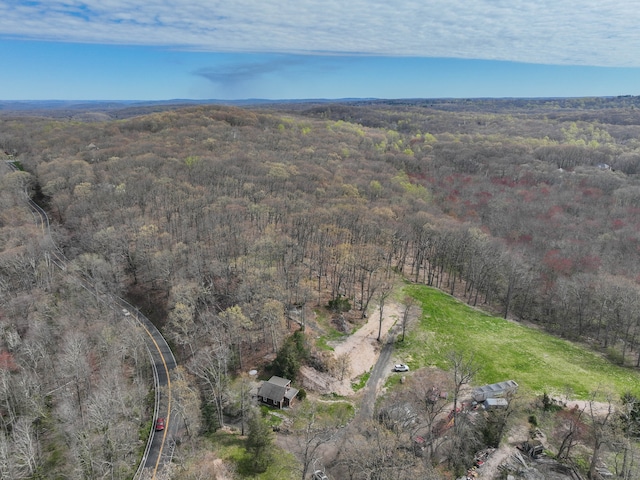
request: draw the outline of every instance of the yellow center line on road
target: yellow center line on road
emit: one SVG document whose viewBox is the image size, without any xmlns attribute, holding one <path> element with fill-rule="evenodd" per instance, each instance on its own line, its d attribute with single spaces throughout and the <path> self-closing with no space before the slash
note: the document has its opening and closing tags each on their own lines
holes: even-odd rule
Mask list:
<svg viewBox="0 0 640 480">
<path fill-rule="evenodd" d="M 143 322 L 139 322 L 150 337 L 160 355 L 167 377 L 168 398 L 167 413 L 160 451 L 152 474 L 152 479 L 155 479 L 161 458 L 166 438 L 170 423 L 169 424 L 171 413 L 171 386 L 169 370 L 162 352 L 157 342 L 152 334 Z M 154 424 L 151 428 L 155 428 Z"/>
<path fill-rule="evenodd" d="M 172 396 L 171 393 L 171 382 L 168 367 L 164 356 L 157 342 L 153 335 L 143 322 L 142 323 L 136 315 L 137 322 L 142 326 L 153 342 L 160 356 L 166 373 L 168 393 L 167 412 L 160 451 L 152 475 L 152 479 L 155 479 L 166 440 L 168 428 L 170 424 Z M 34 201 L 28 198 L 28 205 L 32 213 L 34 212 L 40 219 L 40 227 L 44 237 L 48 232 L 48 216 Z M 6 162 L 12 171 L 20 171 L 13 162 Z M 66 270 L 64 254 L 63 259 L 59 260 L 62 266 L 58 265 L 54 262 L 61 270 Z M 81 284 L 84 282 L 81 277 Z M 54 241 L 50 239 L 52 245 Z M 54 258 L 58 259 L 55 254 Z M 154 424 L 151 428 L 155 428 Z"/>
<path fill-rule="evenodd" d="M 168 428 L 170 424 L 172 395 L 171 394 L 171 384 L 169 370 L 164 356 L 160 348 L 153 335 L 143 322 L 142 323 L 136 315 L 137 322 L 142 326 L 153 342 L 160 356 L 166 373 L 168 393 L 167 412 L 160 451 L 152 475 L 152 479 L 155 479 L 166 440 Z M 34 201 L 28 198 L 28 205 L 32 213 L 34 212 L 40 219 L 40 227 L 45 238 L 48 232 L 48 216 Z M 54 262 L 61 270 L 66 270 L 65 259 L 63 254 L 63 259 L 59 260 L 62 266 L 58 265 Z M 13 162 L 6 162 L 12 171 L 20 171 Z M 81 277 L 81 284 L 84 282 Z M 52 245 L 54 241 L 50 239 Z M 58 259 L 55 254 L 54 258 Z M 151 428 L 155 428 L 154 424 Z"/>
</svg>

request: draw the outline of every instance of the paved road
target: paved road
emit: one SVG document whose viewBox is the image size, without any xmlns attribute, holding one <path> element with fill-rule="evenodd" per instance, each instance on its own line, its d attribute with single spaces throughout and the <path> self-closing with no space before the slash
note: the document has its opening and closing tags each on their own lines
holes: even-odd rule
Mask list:
<svg viewBox="0 0 640 480">
<path fill-rule="evenodd" d="M 170 463 L 173 455 L 178 428 L 178 423 L 172 411 L 173 401 L 171 394 L 171 371 L 176 368 L 176 361 L 172 351 L 164 338 L 152 322 L 135 307 L 119 297 L 113 296 L 103 296 L 98 298 L 114 309 L 118 310 L 126 317 L 132 319 L 132 326 L 142 328 L 145 332 L 145 342 L 149 353 L 154 375 L 155 403 L 153 421 L 154 426 L 157 418 L 165 417 L 165 430 L 157 432 L 152 429 L 142 460 L 134 478 L 154 478 L 163 465 Z M 45 211 L 34 202 L 25 192 L 25 197 L 36 222 L 42 229 L 43 235 L 49 240 L 50 246 L 48 253 L 50 261 L 62 270 L 66 270 L 68 260 L 53 241 L 50 234 L 50 225 L 48 216 Z M 89 281 L 80 277 L 81 284 L 88 292 L 96 295 L 95 290 Z M 19 171 L 18 167 L 12 162 L 5 162 L 12 171 Z"/>
<path fill-rule="evenodd" d="M 171 373 L 177 366 L 175 358 L 165 339 L 149 319 L 135 308 L 122 299 L 116 297 L 114 301 L 121 308 L 124 315 L 136 321 L 144 330 L 146 334 L 144 338 L 150 355 L 153 369 L 156 395 L 155 410 L 153 420 L 154 425 L 157 418 L 161 417 L 165 418 L 165 428 L 162 432 L 152 429 L 142 462 L 135 478 L 154 478 L 163 465 L 170 463 L 172 458 L 178 431 L 178 423 L 173 411 L 173 399 L 171 393 Z"/>
</svg>

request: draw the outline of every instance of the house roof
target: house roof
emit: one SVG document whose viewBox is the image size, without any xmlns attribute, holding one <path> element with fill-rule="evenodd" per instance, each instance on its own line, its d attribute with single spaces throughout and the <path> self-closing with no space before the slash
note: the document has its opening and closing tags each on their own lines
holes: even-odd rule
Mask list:
<svg viewBox="0 0 640 480">
<path fill-rule="evenodd" d="M 287 388 L 290 385 L 291 381 L 282 377 L 272 376 L 270 379 L 262 384 L 258 391 L 258 395 L 264 398 L 267 398 L 276 401 L 282 401 L 285 397 L 289 399 L 293 398 L 298 392 L 298 390 L 290 388 L 288 391 Z M 291 395 L 292 391 L 294 395 Z"/>
<path fill-rule="evenodd" d="M 289 399 L 287 400 L 292 400 L 298 394 L 299 390 L 294 388 L 289 388 L 285 393 L 285 398 Z"/>
<path fill-rule="evenodd" d="M 292 381 L 285 378 L 284 378 L 276 376 L 272 376 L 268 381 L 268 383 L 269 383 L 284 387 L 288 386 L 291 382 Z"/>
</svg>

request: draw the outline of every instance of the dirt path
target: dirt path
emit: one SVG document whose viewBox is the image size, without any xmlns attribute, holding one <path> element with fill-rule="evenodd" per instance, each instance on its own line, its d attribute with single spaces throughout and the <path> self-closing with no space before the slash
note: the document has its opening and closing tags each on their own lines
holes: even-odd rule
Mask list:
<svg viewBox="0 0 640 480">
<path fill-rule="evenodd" d="M 335 357 L 347 355 L 350 362 L 350 375 L 341 382 L 333 381 L 330 386 L 330 390 L 346 397 L 353 396 L 355 393 L 352 387 L 352 382 L 364 373 L 371 372 L 366 387 L 357 393 L 363 396 L 358 400 L 359 406 L 355 420 L 360 419 L 366 419 L 372 416 L 376 397 L 384 384 L 386 378 L 391 372 L 391 366 L 394 360 L 393 353 L 393 340 L 395 333 L 399 328 L 397 324 L 401 314 L 399 304 L 390 301 L 384 308 L 381 325 L 378 307 L 372 312 L 366 324 L 341 342 L 331 342 Z M 343 443 L 348 433 L 348 427 L 339 432 L 332 442 L 322 445 L 318 452 L 321 466 L 341 469 L 335 462 L 339 458 Z M 380 341 L 376 340 L 380 330 Z M 313 373 L 306 371 L 305 376 Z"/>
<path fill-rule="evenodd" d="M 381 332 L 381 342 L 377 341 L 380 324 L 379 308 L 377 308 L 369 315 L 367 323 L 343 341 L 329 343 L 334 349 L 335 357 L 347 354 L 350 361 L 350 376 L 335 385 L 336 393 L 347 396 L 354 394 L 351 384 L 353 380 L 365 373 L 370 371 L 377 361 L 382 346 L 386 341 L 387 335 L 396 322 L 401 318 L 401 312 L 399 304 L 389 301 L 383 310 L 383 318 Z"/>
</svg>

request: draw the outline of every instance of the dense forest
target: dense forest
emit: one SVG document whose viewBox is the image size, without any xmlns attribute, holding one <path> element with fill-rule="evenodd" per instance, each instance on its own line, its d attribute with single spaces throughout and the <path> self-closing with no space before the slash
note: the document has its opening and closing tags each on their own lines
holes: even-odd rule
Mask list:
<svg viewBox="0 0 640 480">
<path fill-rule="evenodd" d="M 97 291 L 121 295 L 143 308 L 175 346 L 185 385 L 197 386 L 203 407 L 183 406 L 185 421 L 194 431 L 209 432 L 223 426 L 235 395 L 231 384 L 235 375 L 282 351 L 291 333 L 313 319 L 315 310 L 328 308 L 356 324 L 394 277 L 431 285 L 503 317 L 533 324 L 559 336 L 589 345 L 620 365 L 640 368 L 640 100 L 634 96 L 606 99 L 377 101 L 309 104 L 272 104 L 248 107 L 206 105 L 157 107 L 158 112 L 144 114 L 133 108 L 95 113 L 65 112 L 65 116 L 8 112 L 0 113 L 0 152 L 24 170 L 16 173 L 0 165 L 0 293 L 0 427 L 11 435 L 0 436 L 0 467 L 12 478 L 33 478 L 44 469 L 64 478 L 128 478 L 135 469 L 137 431 L 145 421 L 145 399 L 149 386 L 148 360 L 139 340 L 128 334 L 123 321 L 82 289 L 73 275 L 87 277 Z M 27 190 L 51 215 L 54 241 L 71 261 L 70 272 L 56 270 L 20 194 Z M 326 357 L 311 355 L 314 368 L 330 370 Z"/>
</svg>

